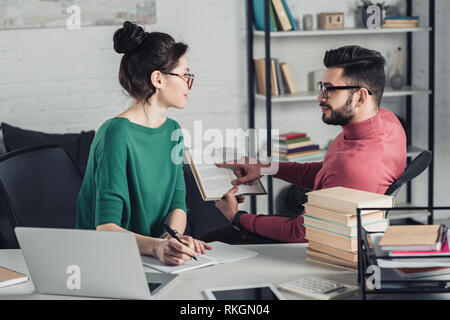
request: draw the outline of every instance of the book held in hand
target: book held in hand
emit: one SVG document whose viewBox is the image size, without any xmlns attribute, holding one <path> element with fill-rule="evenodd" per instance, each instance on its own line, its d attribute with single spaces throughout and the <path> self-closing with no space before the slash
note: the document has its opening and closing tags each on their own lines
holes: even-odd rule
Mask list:
<svg viewBox="0 0 450 320">
<path fill-rule="evenodd" d="M 232 181 L 238 178 L 232 168 L 220 168 L 213 164 L 207 164 L 209 163 L 201 164 L 202 160 L 195 157 L 196 151 L 192 150 L 186 149 L 185 153 L 198 187 L 202 196 L 203 200 L 207 201 L 220 200 L 226 192 L 233 188 Z M 247 185 L 243 184 L 239 185 L 239 189 L 236 195 L 265 195 L 267 193 L 262 183 L 259 179 L 254 181 L 252 185 Z"/>
</svg>

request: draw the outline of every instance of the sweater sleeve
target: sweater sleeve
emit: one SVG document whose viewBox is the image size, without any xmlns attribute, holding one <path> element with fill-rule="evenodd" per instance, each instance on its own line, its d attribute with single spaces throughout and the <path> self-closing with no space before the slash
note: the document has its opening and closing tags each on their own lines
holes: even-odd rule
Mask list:
<svg viewBox="0 0 450 320">
<path fill-rule="evenodd" d="M 174 192 L 169 210 L 169 212 L 176 209 L 180 209 L 187 213 L 186 202 L 186 189 L 184 177 L 183 164 L 182 160 L 184 151 L 184 141 L 181 129 L 178 125 L 176 134 L 178 135 L 178 140 L 176 146 L 174 146 L 173 151 L 172 157 L 177 157 L 177 159 L 172 159 L 172 161 L 176 160 L 175 168 L 176 172 L 176 179 Z"/>
<path fill-rule="evenodd" d="M 303 217 L 302 215 L 296 218 L 290 218 L 278 216 L 257 215 L 251 214 L 242 214 L 240 218 L 240 224 L 246 229 L 261 236 L 282 242 L 308 242 L 305 238 L 305 229 L 303 225 Z"/>
<path fill-rule="evenodd" d="M 125 207 L 125 203 L 130 203 L 129 194 L 126 171 L 126 164 L 127 154 L 125 141 L 123 136 L 109 127 L 105 133 L 105 137 L 103 142 L 97 150 L 97 166 L 95 172 L 96 197 L 95 198 L 96 203 L 95 208 L 95 226 L 109 223 L 113 223 L 121 226 L 122 222 L 128 220 L 129 217 L 123 216 L 127 211 Z"/>
<path fill-rule="evenodd" d="M 279 162 L 279 169 L 275 177 L 296 185 L 309 189 L 313 189 L 314 187 L 315 177 L 322 167 L 322 162 L 307 163 L 285 162 Z"/>
</svg>

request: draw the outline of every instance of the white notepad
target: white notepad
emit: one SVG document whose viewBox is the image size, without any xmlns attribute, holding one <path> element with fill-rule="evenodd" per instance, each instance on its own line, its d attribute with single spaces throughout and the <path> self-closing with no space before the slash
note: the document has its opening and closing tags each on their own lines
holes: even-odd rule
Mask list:
<svg viewBox="0 0 450 320">
<path fill-rule="evenodd" d="M 208 243 L 214 250 L 206 250 L 206 255 L 197 255 L 197 261 L 193 260 L 193 259 L 183 265 L 177 266 L 169 266 L 162 263 L 156 258 L 149 256 L 141 256 L 143 264 L 146 266 L 159 271 L 167 273 L 178 273 L 200 268 L 211 265 L 234 262 L 256 256 L 259 253 L 239 247 L 216 241 L 214 242 Z"/>
</svg>

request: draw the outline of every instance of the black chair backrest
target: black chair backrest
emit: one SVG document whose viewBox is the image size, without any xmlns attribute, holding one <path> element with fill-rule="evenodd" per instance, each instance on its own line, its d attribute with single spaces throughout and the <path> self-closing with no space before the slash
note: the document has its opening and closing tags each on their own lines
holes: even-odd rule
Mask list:
<svg viewBox="0 0 450 320">
<path fill-rule="evenodd" d="M 431 162 L 432 158 L 432 152 L 428 151 L 422 151 L 417 157 L 413 159 L 411 163 L 406 168 L 401 178 L 400 178 L 392 184 L 384 194 L 389 195 L 395 196 L 398 192 L 401 186 L 411 181 L 422 173 L 427 169 Z"/>
<path fill-rule="evenodd" d="M 184 163 L 183 167 L 186 189 L 186 201 L 188 224 L 185 233 L 197 238 L 204 233 L 219 227 L 224 226 L 229 224 L 228 220 L 225 217 L 215 205 L 214 201 L 204 201 L 202 197 L 189 164 Z"/>
<path fill-rule="evenodd" d="M 2 211 L 0 215 L 7 215 L 10 230 L 4 230 L 4 224 L 0 228 L 1 236 L 9 235 L 9 238 L 14 237 L 14 241 L 10 239 L 3 240 L 10 247 L 14 247 L 13 243 L 16 239 L 13 231 L 16 226 L 60 228 L 75 228 L 77 199 L 82 183 L 82 177 L 80 172 L 62 148 L 56 145 L 41 146 L 19 149 L 0 157 L 0 193 L 2 204 Z"/>
</svg>

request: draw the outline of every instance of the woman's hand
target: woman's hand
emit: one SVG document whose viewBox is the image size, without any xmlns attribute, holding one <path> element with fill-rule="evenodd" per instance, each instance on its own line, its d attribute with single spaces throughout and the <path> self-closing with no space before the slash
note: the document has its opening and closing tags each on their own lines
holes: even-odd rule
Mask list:
<svg viewBox="0 0 450 320">
<path fill-rule="evenodd" d="M 196 256 L 196 251 L 184 243 L 180 243 L 177 239 L 173 238 L 167 239 L 159 239 L 153 251 L 153 255 L 157 258 L 163 263 L 169 265 L 182 265 L 189 261 Z"/>
<path fill-rule="evenodd" d="M 195 250 L 195 252 L 201 254 L 205 254 L 206 252 L 206 250 L 212 250 L 212 247 L 205 243 L 205 242 L 198 240 L 186 235 L 179 235 L 177 236 L 181 239 L 180 240 L 188 244 L 189 247 Z"/>
<path fill-rule="evenodd" d="M 179 233 L 177 233 L 177 237 L 186 245 L 197 253 L 200 254 L 205 254 L 207 249 L 208 250 L 212 250 L 212 247 L 205 243 L 205 242 L 195 239 L 190 236 L 186 235 L 182 235 Z M 172 237 L 167 233 L 163 234 L 163 238 L 167 239 L 171 239 Z"/>
</svg>

